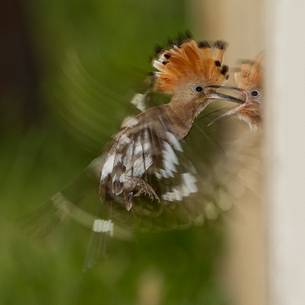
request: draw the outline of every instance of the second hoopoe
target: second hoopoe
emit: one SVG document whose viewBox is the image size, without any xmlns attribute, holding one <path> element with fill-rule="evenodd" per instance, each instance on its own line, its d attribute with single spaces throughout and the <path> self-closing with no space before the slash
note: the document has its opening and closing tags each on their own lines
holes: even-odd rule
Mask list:
<svg viewBox="0 0 305 305">
<path fill-rule="evenodd" d="M 244 103 L 226 112 L 217 118 L 211 123 L 213 123 L 223 117 L 236 116 L 242 121 L 248 124 L 251 130 L 255 130 L 261 125 L 262 119 L 262 114 L 263 90 L 263 68 L 262 63 L 263 57 L 261 53 L 254 61 L 243 61 L 237 71 L 234 75 L 234 80 L 237 87 L 231 87 L 231 90 L 235 90 L 240 99 L 244 100 Z M 215 88 L 216 92 L 222 89 Z"/>
</svg>

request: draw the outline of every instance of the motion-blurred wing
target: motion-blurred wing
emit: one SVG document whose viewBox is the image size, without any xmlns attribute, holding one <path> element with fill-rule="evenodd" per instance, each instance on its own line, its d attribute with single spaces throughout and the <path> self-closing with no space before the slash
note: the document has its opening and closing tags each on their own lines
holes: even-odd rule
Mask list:
<svg viewBox="0 0 305 305">
<path fill-rule="evenodd" d="M 71 219 L 96 232 L 107 233 L 117 238 L 128 238 L 133 230 L 143 231 L 164 228 L 169 229 L 192 224 L 192 220 L 184 205 L 188 199 L 193 200 L 198 190 L 198 175 L 194 167 L 184 151 L 184 144 L 174 134 L 169 127 L 169 123 L 164 116 L 159 115 L 149 119 L 143 118 L 136 124 L 123 129 L 115 138 L 109 151 L 102 156 L 96 159 L 85 169 L 83 173 L 62 191 L 54 195 L 37 213 L 39 224 L 37 228 L 38 234 L 48 233 L 56 224 Z M 157 197 L 151 197 L 144 193 L 136 196 L 132 211 L 127 211 L 122 201 L 122 182 L 127 177 L 140 178 L 153 189 Z"/>
<path fill-rule="evenodd" d="M 31 233 L 36 236 L 43 237 L 47 235 L 58 225 L 72 220 L 92 231 L 109 234 L 111 236 L 121 239 L 126 239 L 130 238 L 131 234 L 127 229 L 114 225 L 109 217 L 108 210 L 103 200 L 98 193 L 99 183 L 99 174 L 101 165 L 103 162 L 103 155 L 102 157 L 94 159 L 82 173 L 64 189 L 54 195 L 31 215 L 28 220 Z"/>
<path fill-rule="evenodd" d="M 183 151 L 182 144 L 171 130 L 165 116 L 161 114 L 157 116 L 153 115 L 148 117 L 133 119 L 138 121 L 135 125 L 125 128 L 115 137 L 114 142 L 109 152 L 108 152 L 101 170 L 101 185 L 105 191 L 109 195 L 116 201 L 124 200 L 120 196 L 133 191 L 128 188 L 133 181 L 143 185 L 143 195 L 146 195 L 155 201 L 161 201 L 165 204 L 176 201 L 181 201 L 197 191 L 195 172 L 189 160 L 187 161 Z M 142 199 L 146 196 L 142 196 L 141 189 L 138 194 Z M 151 204 L 157 204 L 157 202 Z"/>
</svg>

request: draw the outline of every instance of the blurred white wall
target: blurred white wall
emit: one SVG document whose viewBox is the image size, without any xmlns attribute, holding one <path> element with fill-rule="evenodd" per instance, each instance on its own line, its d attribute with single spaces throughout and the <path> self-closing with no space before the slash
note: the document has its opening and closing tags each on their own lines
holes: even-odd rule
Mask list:
<svg viewBox="0 0 305 305">
<path fill-rule="evenodd" d="M 305 236 L 305 197 L 304 193 L 305 187 L 305 121 L 304 117 L 305 109 L 305 63 L 304 59 L 305 49 L 305 0 L 266 0 L 267 29 L 266 34 L 267 66 L 267 79 L 266 118 L 267 136 L 266 141 L 268 168 L 268 203 L 269 211 L 268 216 L 269 242 L 268 265 L 269 269 L 270 305 L 305 305 Z"/>
</svg>

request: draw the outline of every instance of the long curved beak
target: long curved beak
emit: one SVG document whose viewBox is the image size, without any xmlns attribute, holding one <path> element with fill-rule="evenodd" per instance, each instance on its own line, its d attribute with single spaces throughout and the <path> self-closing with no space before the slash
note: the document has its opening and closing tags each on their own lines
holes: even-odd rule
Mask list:
<svg viewBox="0 0 305 305">
<path fill-rule="evenodd" d="M 243 93 L 243 90 L 239 88 L 231 86 L 217 85 L 209 85 L 204 88 L 207 100 L 208 99 L 219 100 L 223 100 L 240 104 L 244 104 L 245 100 Z"/>
</svg>

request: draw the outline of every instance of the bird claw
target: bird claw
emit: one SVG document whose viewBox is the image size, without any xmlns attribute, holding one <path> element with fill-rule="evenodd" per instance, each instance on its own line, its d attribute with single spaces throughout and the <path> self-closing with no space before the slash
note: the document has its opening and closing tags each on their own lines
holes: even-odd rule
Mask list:
<svg viewBox="0 0 305 305">
<path fill-rule="evenodd" d="M 138 192 L 134 195 L 137 197 L 143 195 L 149 196 L 150 200 L 155 200 L 160 201 L 159 197 L 151 186 L 143 180 L 142 180 L 140 184 Z"/>
<path fill-rule="evenodd" d="M 132 191 L 126 194 L 125 199 L 125 206 L 127 211 L 131 211 L 133 204 L 133 198 L 135 197 L 139 197 L 143 195 L 148 196 L 150 200 L 154 201 L 155 200 L 159 202 L 160 202 L 160 198 L 159 197 L 155 191 L 147 182 L 142 179 L 138 178 L 139 179 L 133 178 L 130 182 L 130 187 L 131 185 L 133 190 L 137 190 L 136 194 Z"/>
</svg>

